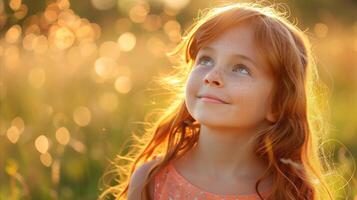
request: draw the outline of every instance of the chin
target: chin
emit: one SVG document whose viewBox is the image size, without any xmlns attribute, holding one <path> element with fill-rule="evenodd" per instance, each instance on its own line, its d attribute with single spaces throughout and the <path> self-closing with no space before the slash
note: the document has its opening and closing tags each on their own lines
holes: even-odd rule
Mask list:
<svg viewBox="0 0 357 200">
<path fill-rule="evenodd" d="M 216 116 L 199 115 L 194 115 L 193 118 L 199 122 L 201 124 L 207 126 L 212 126 L 217 127 L 228 126 L 223 122 L 227 120 L 222 119 L 222 117 L 215 115 Z"/>
</svg>

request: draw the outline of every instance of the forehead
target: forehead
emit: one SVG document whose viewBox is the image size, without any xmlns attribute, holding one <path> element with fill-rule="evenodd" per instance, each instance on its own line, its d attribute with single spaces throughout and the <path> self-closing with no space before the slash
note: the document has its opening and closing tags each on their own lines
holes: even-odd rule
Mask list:
<svg viewBox="0 0 357 200">
<path fill-rule="evenodd" d="M 203 50 L 205 46 L 213 47 L 213 48 L 217 50 L 221 53 L 234 54 L 241 54 L 254 58 L 258 57 L 257 53 L 255 50 L 254 37 L 254 33 L 252 28 L 248 25 L 244 24 L 240 24 L 230 28 L 226 30 L 215 38 L 215 39 L 202 47 L 202 51 Z"/>
</svg>

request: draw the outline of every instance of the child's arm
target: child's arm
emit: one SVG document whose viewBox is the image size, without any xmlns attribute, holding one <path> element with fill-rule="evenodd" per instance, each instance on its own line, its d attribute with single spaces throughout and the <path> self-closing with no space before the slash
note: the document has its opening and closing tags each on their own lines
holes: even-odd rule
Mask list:
<svg viewBox="0 0 357 200">
<path fill-rule="evenodd" d="M 128 199 L 126 200 L 139 200 L 141 199 L 140 194 L 141 196 L 141 191 L 143 190 L 143 186 L 144 182 L 145 181 L 150 169 L 158 160 L 153 159 L 153 160 L 147 162 L 138 167 L 134 172 L 130 179 L 128 191 Z M 149 184 L 150 192 L 150 196 L 152 200 L 154 199 L 154 183 L 152 180 Z"/>
</svg>

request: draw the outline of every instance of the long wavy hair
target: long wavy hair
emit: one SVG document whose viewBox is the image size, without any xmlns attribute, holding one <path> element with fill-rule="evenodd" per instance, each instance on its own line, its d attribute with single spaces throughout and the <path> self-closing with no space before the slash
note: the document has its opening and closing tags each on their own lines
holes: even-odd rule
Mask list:
<svg viewBox="0 0 357 200">
<path fill-rule="evenodd" d="M 329 165 L 323 150 L 319 145 L 328 129 L 326 124 L 328 113 L 324 113 L 328 107 L 326 96 L 328 89 L 320 79 L 311 52 L 311 47 L 307 35 L 294 24 L 287 19 L 286 9 L 281 10 L 275 5 L 266 5 L 255 3 L 232 3 L 203 10 L 184 34 L 180 43 L 168 55 L 179 59 L 178 65 L 174 66 L 175 71 L 164 76 L 159 76 L 157 80 L 161 85 L 174 92 L 174 100 L 168 107 L 157 113 L 159 117 L 146 128 L 144 134 L 140 137 L 133 135 L 133 143 L 125 155 L 118 155 L 113 163 L 114 167 L 107 171 L 103 179 L 109 174 L 115 174 L 114 184 L 110 185 L 104 190 L 99 198 L 104 199 L 108 194 L 112 195 L 117 199 L 124 199 L 127 194 L 130 177 L 138 166 L 160 155 L 161 159 L 150 169 L 141 194 L 144 199 L 149 199 L 149 183 L 160 170 L 172 160 L 182 156 L 196 144 L 199 138 L 200 125 L 189 113 L 186 107 L 184 97 L 185 85 L 197 54 L 201 47 L 214 40 L 227 29 L 243 22 L 249 22 L 254 29 L 254 37 L 257 50 L 269 65 L 275 81 L 272 96 L 272 109 L 276 118 L 276 122 L 263 131 L 255 134 L 255 154 L 269 164 L 265 172 L 257 181 L 254 188 L 262 200 L 263 198 L 257 186 L 272 173 L 274 177 L 272 192 L 268 200 L 300 200 L 333 199 L 333 193 L 326 180 Z"/>
</svg>

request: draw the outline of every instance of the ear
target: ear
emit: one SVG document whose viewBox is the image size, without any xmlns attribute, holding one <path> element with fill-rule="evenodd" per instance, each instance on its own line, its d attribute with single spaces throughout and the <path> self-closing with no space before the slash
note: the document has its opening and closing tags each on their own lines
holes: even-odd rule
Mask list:
<svg viewBox="0 0 357 200">
<path fill-rule="evenodd" d="M 272 94 L 274 93 L 270 93 L 269 96 L 268 101 L 268 105 L 267 103 L 268 108 L 266 116 L 266 119 L 271 123 L 275 123 L 277 120 L 277 115 L 275 111 L 274 113 L 272 108 L 273 106 L 272 100 L 273 100 Z"/>
<path fill-rule="evenodd" d="M 269 122 L 274 123 L 277 121 L 277 117 L 276 113 L 273 112 L 271 108 L 271 106 L 270 106 L 268 111 L 266 115 L 266 118 Z"/>
<path fill-rule="evenodd" d="M 266 118 L 269 122 L 274 123 L 278 120 L 277 119 L 276 115 L 274 115 L 270 110 L 267 114 Z"/>
</svg>

